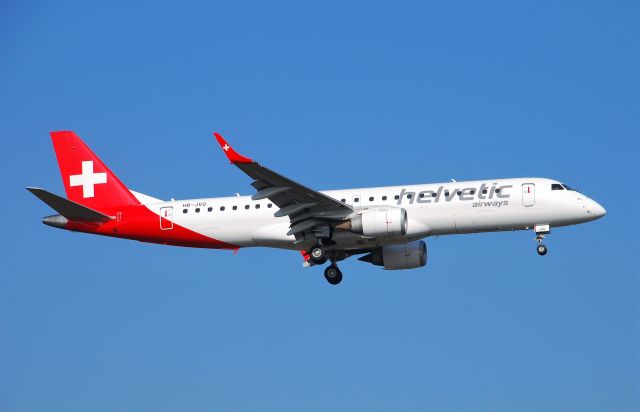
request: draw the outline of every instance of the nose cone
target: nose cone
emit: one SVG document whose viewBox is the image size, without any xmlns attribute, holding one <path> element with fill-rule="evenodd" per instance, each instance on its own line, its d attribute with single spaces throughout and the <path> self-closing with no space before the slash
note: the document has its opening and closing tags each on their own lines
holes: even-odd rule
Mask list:
<svg viewBox="0 0 640 412">
<path fill-rule="evenodd" d="M 606 212 L 605 208 L 595 201 L 590 199 L 588 209 L 594 220 L 602 217 L 606 214 Z"/>
<path fill-rule="evenodd" d="M 596 207 L 595 208 L 594 214 L 598 217 L 597 218 L 603 217 L 606 213 L 606 212 L 605 208 L 598 203 L 596 202 L 594 202 Z"/>
</svg>

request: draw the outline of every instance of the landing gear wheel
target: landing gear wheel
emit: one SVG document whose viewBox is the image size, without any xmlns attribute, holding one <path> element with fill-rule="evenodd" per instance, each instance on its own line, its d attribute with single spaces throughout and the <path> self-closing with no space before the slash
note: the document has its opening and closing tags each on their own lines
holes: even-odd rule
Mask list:
<svg viewBox="0 0 640 412">
<path fill-rule="evenodd" d="M 308 253 L 310 257 L 311 260 L 316 264 L 323 264 L 327 261 L 327 257 L 326 252 L 321 245 L 314 245 L 313 247 L 309 249 Z"/>
<path fill-rule="evenodd" d="M 338 267 L 334 265 L 330 265 L 325 269 L 324 274 L 324 275 L 326 279 L 330 284 L 335 285 L 339 284 L 342 280 L 342 274 Z"/>
<path fill-rule="evenodd" d="M 541 256 L 543 256 L 547 254 L 547 249 L 546 245 L 542 244 L 539 244 L 537 247 L 537 253 Z"/>
<path fill-rule="evenodd" d="M 541 257 L 547 254 L 547 246 L 542 243 L 545 237 L 545 234 L 549 234 L 549 225 L 536 225 L 533 230 L 536 230 L 537 252 Z M 539 226 L 539 230 L 538 227 Z"/>
</svg>

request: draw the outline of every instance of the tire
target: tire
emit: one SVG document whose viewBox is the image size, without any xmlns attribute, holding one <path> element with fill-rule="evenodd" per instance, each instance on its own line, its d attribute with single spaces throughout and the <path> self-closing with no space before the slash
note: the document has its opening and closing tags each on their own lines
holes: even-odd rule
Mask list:
<svg viewBox="0 0 640 412">
<path fill-rule="evenodd" d="M 541 256 L 542 256 L 546 255 L 548 250 L 547 249 L 546 245 L 542 244 L 541 244 L 537 246 L 537 253 Z"/>
<path fill-rule="evenodd" d="M 343 277 L 341 272 L 338 268 L 337 266 L 331 265 L 325 269 L 324 274 L 325 278 L 331 285 L 335 285 L 339 284 L 342 280 Z"/>
<path fill-rule="evenodd" d="M 316 245 L 309 249 L 308 253 L 310 258 L 315 264 L 320 264 L 318 265 L 324 264 L 327 260 L 327 256 L 325 251 L 321 246 L 317 245 Z"/>
</svg>

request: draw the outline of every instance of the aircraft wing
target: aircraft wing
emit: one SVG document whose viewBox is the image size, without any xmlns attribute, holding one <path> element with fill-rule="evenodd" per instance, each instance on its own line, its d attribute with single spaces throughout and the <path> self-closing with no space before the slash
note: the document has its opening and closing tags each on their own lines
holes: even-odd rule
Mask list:
<svg viewBox="0 0 640 412">
<path fill-rule="evenodd" d="M 235 165 L 254 180 L 251 185 L 258 191 L 252 196 L 252 200 L 268 199 L 280 208 L 273 215 L 277 217 L 288 216 L 291 222 L 289 235 L 295 235 L 297 240 L 301 241 L 308 237 L 316 230 L 327 230 L 327 223 L 333 221 L 340 221 L 354 212 L 352 207 L 338 200 L 302 185 L 267 168 L 255 161 L 236 152 L 220 134 L 214 133 L 215 138 L 231 163 Z"/>
</svg>

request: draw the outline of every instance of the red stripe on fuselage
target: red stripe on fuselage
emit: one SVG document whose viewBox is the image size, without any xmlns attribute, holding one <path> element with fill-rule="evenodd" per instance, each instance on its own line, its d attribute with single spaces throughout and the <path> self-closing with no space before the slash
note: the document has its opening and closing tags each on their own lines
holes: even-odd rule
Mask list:
<svg viewBox="0 0 640 412">
<path fill-rule="evenodd" d="M 130 239 L 146 242 L 177 246 L 220 249 L 239 249 L 239 247 L 201 234 L 174 223 L 172 229 L 163 230 L 160 226 L 160 216 L 153 212 L 143 205 L 110 208 L 102 212 L 106 214 L 117 218 L 106 223 L 68 222 L 64 229 L 107 236 Z"/>
</svg>

